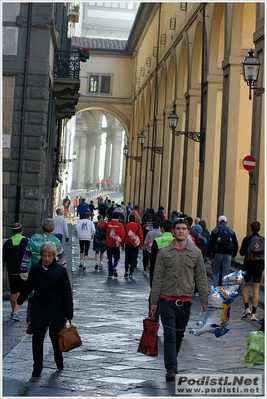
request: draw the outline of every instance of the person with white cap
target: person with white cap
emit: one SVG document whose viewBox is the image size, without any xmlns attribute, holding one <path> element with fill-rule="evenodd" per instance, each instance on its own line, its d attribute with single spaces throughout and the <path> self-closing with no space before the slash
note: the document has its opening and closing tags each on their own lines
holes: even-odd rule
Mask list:
<svg viewBox="0 0 267 399">
<path fill-rule="evenodd" d="M 222 278 L 230 273 L 230 269 L 232 258 L 236 257 L 238 250 L 238 242 L 234 230 L 227 226 L 227 218 L 224 214 L 218 217 L 218 225 L 212 230 L 210 238 L 208 244 L 206 260 L 213 259 L 212 266 L 212 274 L 213 286 L 216 287 L 219 285 Z"/>
</svg>

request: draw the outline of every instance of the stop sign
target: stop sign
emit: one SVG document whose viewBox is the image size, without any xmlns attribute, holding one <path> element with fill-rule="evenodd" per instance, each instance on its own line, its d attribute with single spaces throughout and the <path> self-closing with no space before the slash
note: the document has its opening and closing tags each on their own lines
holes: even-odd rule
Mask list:
<svg viewBox="0 0 267 399">
<path fill-rule="evenodd" d="M 255 169 L 256 167 L 256 160 L 253 156 L 249 155 L 245 157 L 242 162 L 243 166 L 247 171 L 251 171 Z"/>
</svg>

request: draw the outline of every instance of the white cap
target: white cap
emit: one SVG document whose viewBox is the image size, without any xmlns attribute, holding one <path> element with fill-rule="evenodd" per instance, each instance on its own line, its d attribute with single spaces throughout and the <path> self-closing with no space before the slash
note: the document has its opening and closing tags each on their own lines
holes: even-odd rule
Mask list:
<svg viewBox="0 0 267 399">
<path fill-rule="evenodd" d="M 227 220 L 227 217 L 223 215 L 221 215 L 220 217 L 219 215 L 218 221 L 221 222 L 225 222 L 226 224 Z"/>
</svg>

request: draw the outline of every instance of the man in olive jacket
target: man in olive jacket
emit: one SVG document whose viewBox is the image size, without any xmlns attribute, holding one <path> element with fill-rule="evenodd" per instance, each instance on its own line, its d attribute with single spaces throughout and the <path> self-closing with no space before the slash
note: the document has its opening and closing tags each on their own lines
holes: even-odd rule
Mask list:
<svg viewBox="0 0 267 399">
<path fill-rule="evenodd" d="M 190 316 L 191 298 L 193 296 L 194 286 L 196 282 L 199 293 L 199 297 L 203 310 L 207 311 L 208 295 L 208 289 L 206 273 L 202 254 L 199 248 L 191 244 L 187 238 L 190 230 L 189 224 L 186 220 L 178 219 L 173 223 L 173 233 L 174 239 L 171 243 L 160 250 L 157 255 L 151 292 L 150 307 L 151 316 L 154 317 L 157 309 L 158 299 L 160 302 L 160 312 L 164 333 L 164 357 L 165 367 L 167 371 L 166 380 L 171 381 L 175 379 L 175 374 L 178 374 L 177 363 L 177 358 L 188 321 Z"/>
</svg>

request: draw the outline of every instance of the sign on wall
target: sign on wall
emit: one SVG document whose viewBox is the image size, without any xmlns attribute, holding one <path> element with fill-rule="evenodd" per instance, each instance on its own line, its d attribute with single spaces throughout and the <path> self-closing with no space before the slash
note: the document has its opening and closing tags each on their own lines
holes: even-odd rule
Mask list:
<svg viewBox="0 0 267 399">
<path fill-rule="evenodd" d="M 11 135 L 3 134 L 2 137 L 2 147 L 3 149 L 7 149 L 8 148 L 9 150 L 11 143 Z"/>
</svg>

